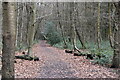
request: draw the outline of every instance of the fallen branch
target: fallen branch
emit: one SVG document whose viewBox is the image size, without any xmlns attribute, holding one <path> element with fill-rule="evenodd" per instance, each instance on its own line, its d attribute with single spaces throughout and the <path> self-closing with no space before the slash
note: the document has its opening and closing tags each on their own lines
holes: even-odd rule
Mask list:
<svg viewBox="0 0 120 80">
<path fill-rule="evenodd" d="M 80 53 L 82 53 L 81 49 L 80 51 L 76 46 L 74 47 L 75 49 L 76 50 Z"/>
<path fill-rule="evenodd" d="M 66 53 L 73 53 L 73 51 L 71 50 L 65 50 Z"/>
<path fill-rule="evenodd" d="M 32 57 L 28 55 L 23 55 L 19 56 L 15 56 L 16 59 L 21 59 L 28 60 L 32 61 L 30 60 L 39 61 L 39 58 L 35 56 L 36 57 Z"/>
</svg>

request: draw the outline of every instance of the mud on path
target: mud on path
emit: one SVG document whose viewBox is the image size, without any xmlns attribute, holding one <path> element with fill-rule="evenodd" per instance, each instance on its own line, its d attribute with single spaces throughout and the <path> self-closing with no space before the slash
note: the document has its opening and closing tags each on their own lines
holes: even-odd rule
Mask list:
<svg viewBox="0 0 120 80">
<path fill-rule="evenodd" d="M 54 47 L 52 47 L 44 41 L 40 41 L 38 44 L 34 45 L 33 49 L 34 55 L 40 58 L 40 61 L 31 61 L 21 60 L 17 60 L 17 63 L 15 63 L 15 76 L 18 78 L 117 78 L 118 76 L 113 69 L 106 68 L 98 65 L 95 65 L 91 64 L 90 60 L 86 59 L 84 58 L 86 57 L 78 56 L 79 57 L 71 55 L 73 54 L 68 54 L 64 52 L 65 51 Z"/>
</svg>

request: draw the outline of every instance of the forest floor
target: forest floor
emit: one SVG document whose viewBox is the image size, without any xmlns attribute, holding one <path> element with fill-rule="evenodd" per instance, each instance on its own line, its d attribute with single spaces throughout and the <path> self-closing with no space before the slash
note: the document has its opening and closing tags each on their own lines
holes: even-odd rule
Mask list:
<svg viewBox="0 0 120 80">
<path fill-rule="evenodd" d="M 69 54 L 64 52 L 65 51 L 54 47 L 52 47 L 44 41 L 40 41 L 39 43 L 34 45 L 33 48 L 33 52 L 35 56 L 39 57 L 40 60 L 38 61 L 32 61 L 17 59 L 16 60 L 17 63 L 15 63 L 15 77 L 18 78 L 118 78 L 119 75 L 117 74 L 115 69 L 107 68 L 96 64 L 94 65 L 89 61 L 91 60 L 84 58 L 86 57 L 80 56 L 73 56 L 73 54 Z M 16 53 L 16 55 L 22 55 L 22 53 Z"/>
</svg>

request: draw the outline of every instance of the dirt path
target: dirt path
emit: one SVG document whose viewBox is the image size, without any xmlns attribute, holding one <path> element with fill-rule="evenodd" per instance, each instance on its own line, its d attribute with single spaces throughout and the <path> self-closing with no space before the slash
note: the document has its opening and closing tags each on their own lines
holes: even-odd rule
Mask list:
<svg viewBox="0 0 120 80">
<path fill-rule="evenodd" d="M 46 45 L 46 44 L 43 40 L 40 44 L 40 50 L 42 53 L 41 52 L 40 58 L 42 54 L 42 56 L 45 56 L 45 61 L 44 65 L 41 69 L 38 75 L 38 78 L 75 78 L 75 72 L 70 66 L 68 63 L 62 60 L 61 61 L 60 54 L 58 51 L 58 50 L 51 48 L 53 47 L 47 47 L 50 45 Z"/>
<path fill-rule="evenodd" d="M 44 41 L 40 41 L 40 43 L 35 45 L 33 48 L 34 54 L 40 58 L 40 61 L 31 61 L 21 60 L 17 60 L 17 64 L 16 62 L 15 67 L 16 77 L 19 78 L 116 78 L 119 76 L 113 71 L 115 70 L 107 68 L 97 65 L 90 64 L 92 63 L 84 57 L 81 56 L 77 57 L 76 57 L 71 54 L 68 54 L 64 52 L 65 51 L 54 47 L 52 47 Z"/>
</svg>

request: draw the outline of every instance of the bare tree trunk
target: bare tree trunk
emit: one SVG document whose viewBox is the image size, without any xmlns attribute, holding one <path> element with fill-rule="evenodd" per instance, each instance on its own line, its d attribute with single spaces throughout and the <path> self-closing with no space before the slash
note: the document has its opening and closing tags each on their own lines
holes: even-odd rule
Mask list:
<svg viewBox="0 0 120 80">
<path fill-rule="evenodd" d="M 114 54 L 112 62 L 112 66 L 110 67 L 115 68 L 120 68 L 120 2 L 119 2 L 115 4 L 116 6 L 116 16 L 117 20 L 115 24 L 114 31 L 115 31 L 114 34 Z"/>
<path fill-rule="evenodd" d="M 79 34 L 78 29 L 77 31 L 77 27 L 75 27 L 75 30 L 79 40 L 81 42 L 82 48 L 86 49 L 86 48 L 82 40 L 80 35 Z"/>
<path fill-rule="evenodd" d="M 23 15 L 22 14 L 23 10 L 23 6 L 22 3 L 18 3 L 18 11 L 17 24 L 17 36 L 16 34 L 17 38 L 17 48 L 18 46 L 20 51 L 21 50 L 22 42 L 22 19 Z"/>
<path fill-rule="evenodd" d="M 64 44 L 64 48 L 67 48 L 67 44 L 64 37 L 64 34 L 62 26 L 61 21 L 57 22 L 59 23 L 59 27 L 60 27 L 63 40 Z M 57 13 L 59 20 L 61 17 L 59 11 L 58 1 L 57 4 Z"/>
<path fill-rule="evenodd" d="M 15 18 L 16 20 L 15 15 L 15 3 L 3 2 L 2 7 L 3 5 L 3 24 L 2 22 L 3 28 L 3 35 L 2 33 L 3 38 L 3 42 L 2 57 L 2 80 L 6 80 L 3 78 L 13 78 L 12 80 L 14 79 L 14 60 L 15 46 L 15 39 L 16 35 L 15 34 L 16 25 L 15 22 L 16 22 Z"/>
<path fill-rule="evenodd" d="M 34 23 L 35 21 L 36 16 L 35 18 L 36 14 L 35 13 L 36 10 L 35 7 L 35 3 L 31 3 L 31 5 L 29 5 L 30 9 L 30 23 L 28 29 L 28 55 L 33 56 L 32 52 L 31 48 L 32 49 L 33 42 L 36 28 Z"/>
<path fill-rule="evenodd" d="M 74 16 L 73 12 L 74 10 L 74 2 L 70 2 L 70 33 L 69 31 L 70 35 L 70 41 L 72 44 L 74 50 L 75 48 L 75 39 L 74 41 L 75 37 L 75 33 L 74 29 L 75 31 L 74 27 L 75 27 L 73 18 Z"/>
<path fill-rule="evenodd" d="M 78 28 L 77 30 L 77 26 L 75 26 L 75 30 L 76 34 L 77 35 L 80 42 L 81 42 L 82 48 L 86 49 L 85 48 L 87 47 L 85 47 L 83 39 L 82 39 L 80 34 L 79 33 Z M 75 22 L 78 22 L 80 26 L 80 22 L 78 16 L 79 16 L 78 7 L 78 3 L 75 3 L 76 7 L 75 11 L 76 15 L 75 14 L 76 18 L 75 16 L 76 20 Z M 84 35 L 83 34 L 83 36 L 84 36 Z"/>
<path fill-rule="evenodd" d="M 97 41 L 98 49 L 100 49 L 100 9 L 101 3 L 99 1 L 98 6 L 98 15 L 97 28 Z"/>
<path fill-rule="evenodd" d="M 113 42 L 114 38 L 113 40 L 112 28 L 111 25 L 112 27 L 111 18 L 111 3 L 108 3 L 108 7 L 109 17 L 109 39 L 110 45 L 113 49 L 114 45 L 114 40 Z"/>
</svg>

